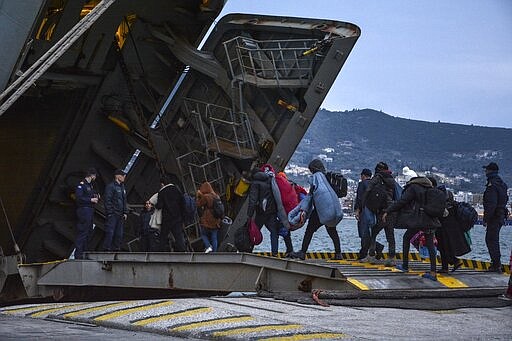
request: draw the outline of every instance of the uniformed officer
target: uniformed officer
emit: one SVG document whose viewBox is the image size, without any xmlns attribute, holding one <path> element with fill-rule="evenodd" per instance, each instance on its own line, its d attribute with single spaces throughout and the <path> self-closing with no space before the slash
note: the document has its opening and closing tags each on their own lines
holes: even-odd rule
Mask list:
<svg viewBox="0 0 512 341">
<path fill-rule="evenodd" d="M 75 243 L 75 259 L 83 259 L 83 251 L 87 251 L 89 238 L 93 228 L 94 205 L 99 201 L 99 195 L 94 191 L 93 184 L 96 178 L 96 171 L 93 167 L 87 170 L 85 178 L 77 186 L 75 192 L 77 208 L 76 212 L 78 220 L 77 225 L 77 231 Z"/>
<path fill-rule="evenodd" d="M 499 236 L 500 230 L 508 214 L 506 207 L 508 201 L 507 186 L 498 175 L 498 165 L 492 162 L 484 167 L 487 179 L 486 187 L 483 196 L 484 215 L 483 222 L 486 229 L 486 235 L 485 240 L 491 260 L 491 265 L 488 271 L 502 273 L 500 245 L 499 242 Z"/>
<path fill-rule="evenodd" d="M 103 251 L 119 251 L 123 240 L 124 227 L 124 223 L 127 218 L 128 212 L 128 208 L 124 184 L 126 173 L 122 170 L 117 169 L 114 173 L 114 181 L 106 186 L 104 197 L 104 204 L 107 217 L 105 225 L 105 234 L 103 244 Z"/>
</svg>

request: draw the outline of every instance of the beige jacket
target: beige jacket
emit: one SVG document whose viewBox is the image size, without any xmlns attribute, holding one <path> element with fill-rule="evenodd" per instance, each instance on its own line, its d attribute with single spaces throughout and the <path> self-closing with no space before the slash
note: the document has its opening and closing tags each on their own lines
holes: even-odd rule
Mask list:
<svg viewBox="0 0 512 341">
<path fill-rule="evenodd" d="M 160 230 L 162 222 L 162 210 L 160 209 L 156 209 L 156 208 L 151 216 L 149 224 L 151 228 L 157 229 Z M 148 201 L 155 207 L 158 201 L 158 193 L 155 193 Z"/>
</svg>

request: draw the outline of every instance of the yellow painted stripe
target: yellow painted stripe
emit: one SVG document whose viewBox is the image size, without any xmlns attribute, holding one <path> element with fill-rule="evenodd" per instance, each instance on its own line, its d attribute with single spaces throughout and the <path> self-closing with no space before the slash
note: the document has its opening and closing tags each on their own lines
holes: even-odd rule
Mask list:
<svg viewBox="0 0 512 341">
<path fill-rule="evenodd" d="M 107 314 L 99 316 L 93 319 L 96 321 L 103 321 L 112 319 L 133 313 L 135 312 L 168 306 L 174 303 L 175 302 L 169 301 L 165 301 L 163 302 L 140 306 L 132 308 L 121 310 Z"/>
<path fill-rule="evenodd" d="M 353 278 L 349 277 L 348 276 L 347 281 L 355 286 L 361 290 L 370 290 L 369 287 L 364 284 L 358 280 L 357 280 Z"/>
<path fill-rule="evenodd" d="M 213 308 L 209 307 L 200 307 L 202 308 L 197 308 L 189 310 L 172 313 L 167 314 L 140 320 L 133 322 L 132 325 L 140 326 L 144 326 L 153 323 L 165 320 L 181 317 L 191 316 L 213 311 Z"/>
<path fill-rule="evenodd" d="M 347 337 L 347 335 L 342 333 L 312 333 L 310 334 L 297 334 L 289 336 L 275 337 L 259 339 L 259 341 L 291 341 L 319 339 L 330 339 L 343 338 Z"/>
<path fill-rule="evenodd" d="M 214 332 L 213 335 L 215 337 L 228 336 L 236 334 L 246 333 L 246 334 L 250 333 L 254 333 L 275 330 L 283 330 L 298 329 L 303 327 L 302 325 L 294 324 L 289 324 L 285 325 L 270 325 L 258 326 L 238 328 L 222 331 Z"/>
<path fill-rule="evenodd" d="M 238 322 L 242 322 L 251 320 L 255 319 L 251 316 L 241 316 L 237 317 L 230 317 L 211 320 L 201 322 L 197 322 L 179 326 L 171 329 L 173 331 L 182 331 L 201 328 L 203 327 L 216 325 L 220 324 Z"/>
<path fill-rule="evenodd" d="M 437 274 L 437 279 L 440 283 L 449 288 L 464 288 L 468 287 L 468 285 L 457 279 L 453 277 Z"/>
<path fill-rule="evenodd" d="M 30 314 L 26 314 L 31 317 L 41 317 L 41 316 L 49 314 L 53 312 L 69 308 L 73 307 L 82 306 L 89 304 L 91 303 L 77 303 L 79 304 L 74 304 L 63 306 L 56 308 L 47 309 L 37 312 Z"/>
<path fill-rule="evenodd" d="M 116 303 L 97 306 L 92 307 L 71 312 L 63 315 L 64 318 L 69 318 L 74 317 L 85 314 L 102 310 L 120 306 L 129 304 L 132 302 L 119 302 L 121 303 Z"/>
<path fill-rule="evenodd" d="M 2 313 L 9 314 L 13 314 L 19 312 L 30 310 L 37 310 L 42 308 L 45 306 L 38 305 L 37 306 L 33 306 L 20 308 L 3 310 Z M 51 305 L 47 307 L 56 307 L 56 305 L 52 305 L 54 304 Z M 64 305 L 59 305 L 59 307 L 62 307 L 66 305 Z"/>
</svg>

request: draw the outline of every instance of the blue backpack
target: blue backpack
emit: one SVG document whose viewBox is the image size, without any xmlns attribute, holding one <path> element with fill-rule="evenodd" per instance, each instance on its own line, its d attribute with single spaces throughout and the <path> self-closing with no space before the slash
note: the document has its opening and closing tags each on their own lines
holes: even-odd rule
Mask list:
<svg viewBox="0 0 512 341">
<path fill-rule="evenodd" d="M 400 200 L 403 190 L 403 189 L 396 180 L 395 182 L 395 186 L 393 200 L 396 201 Z"/>
<path fill-rule="evenodd" d="M 456 202 L 456 218 L 460 224 L 463 231 L 466 232 L 470 230 L 478 220 L 478 214 L 476 210 L 468 203 L 464 202 Z"/>
<path fill-rule="evenodd" d="M 183 192 L 184 210 L 183 214 L 184 222 L 187 226 L 188 225 L 194 222 L 195 217 L 197 212 L 196 201 L 192 196 L 185 192 L 184 194 Z"/>
</svg>

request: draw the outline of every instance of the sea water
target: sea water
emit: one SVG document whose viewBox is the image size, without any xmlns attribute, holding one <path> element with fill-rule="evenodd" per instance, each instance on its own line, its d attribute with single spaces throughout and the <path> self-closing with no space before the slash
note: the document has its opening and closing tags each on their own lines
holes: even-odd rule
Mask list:
<svg viewBox="0 0 512 341">
<path fill-rule="evenodd" d="M 340 239 L 342 252 L 358 252 L 360 248 L 360 240 L 357 229 L 357 221 L 352 218 L 345 218 L 338 224 L 337 229 Z M 472 251 L 461 258 L 486 261 L 490 261 L 489 255 L 485 241 L 485 227 L 476 224 L 471 231 L 472 246 L 471 247 Z M 315 251 L 334 252 L 333 242 L 328 235 L 326 230 L 323 226 L 314 234 L 310 245 L 307 251 Z M 502 257 L 502 263 L 508 264 L 510 255 L 512 248 L 512 226 L 505 226 L 501 228 L 500 237 L 500 245 Z M 259 252 L 270 252 L 270 233 L 264 226 L 262 229 L 263 238 L 263 242 L 259 245 L 255 247 L 254 251 Z M 291 237 L 295 251 L 300 250 L 305 230 L 305 226 L 302 228 L 292 232 Z M 395 233 L 396 248 L 397 252 L 402 252 L 402 238 L 405 230 L 397 229 Z M 384 231 L 381 231 L 377 239 L 380 242 L 385 245 L 384 253 L 388 251 Z M 282 237 L 279 237 L 279 251 L 285 251 L 285 245 Z M 411 253 L 417 251 L 411 245 Z"/>
</svg>

